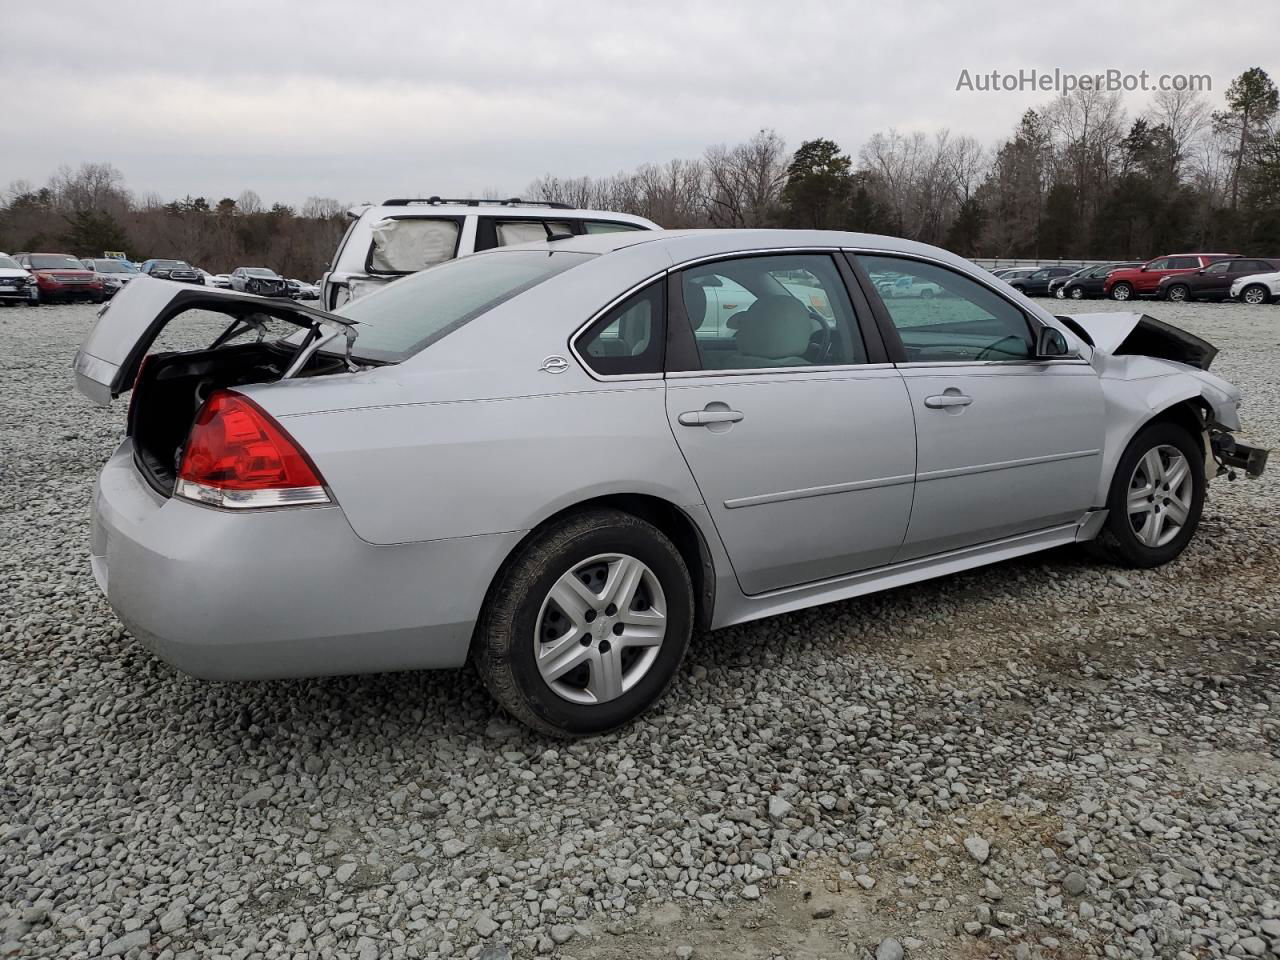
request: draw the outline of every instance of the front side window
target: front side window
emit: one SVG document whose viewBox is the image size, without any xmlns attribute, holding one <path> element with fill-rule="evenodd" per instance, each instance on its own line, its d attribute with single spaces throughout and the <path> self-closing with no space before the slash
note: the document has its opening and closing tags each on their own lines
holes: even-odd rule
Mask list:
<svg viewBox="0 0 1280 960">
<path fill-rule="evenodd" d="M 370 273 L 401 274 L 413 273 L 455 257 L 460 233 L 460 223 L 453 219 L 405 217 L 383 219 L 372 226 L 372 239 L 366 267 Z"/>
<path fill-rule="evenodd" d="M 1162 258 L 1148 263 L 1146 269 L 1151 270 L 1161 270 L 1170 269 L 1170 258 Z"/>
<path fill-rule="evenodd" d="M 553 235 L 573 235 L 574 231 L 569 223 L 562 221 L 496 221 L 494 226 L 497 246 L 506 246 L 534 241 L 544 240 Z"/>
<path fill-rule="evenodd" d="M 533 250 L 490 253 L 453 259 L 379 289 L 339 308 L 336 312 L 358 322 L 355 354 L 372 359 L 397 361 L 405 359 L 505 301 L 562 272 L 593 258 L 590 254 L 561 251 L 550 252 Z"/>
<path fill-rule="evenodd" d="M 1217 263 L 1211 265 L 1205 269 L 1205 273 L 1213 275 L 1227 273 L 1231 263 L 1226 261 Z"/>
<path fill-rule="evenodd" d="M 936 291 L 931 297 L 881 296 L 885 307 L 902 342 L 908 362 L 975 362 L 1025 360 L 1033 356 L 1033 342 L 1030 326 L 1024 314 L 1014 305 L 976 281 L 944 267 L 897 257 L 865 255 L 858 258 L 878 290 L 890 275 L 909 276 L 912 286 Z"/>
<path fill-rule="evenodd" d="M 607 376 L 621 376 L 657 373 L 662 372 L 665 338 L 664 281 L 656 281 L 610 310 L 579 337 L 575 344 L 578 353 L 594 372 Z"/>
<path fill-rule="evenodd" d="M 693 329 L 701 370 L 730 370 L 856 364 L 866 363 L 866 352 L 848 295 L 832 257 L 824 253 L 751 257 L 717 262 L 688 269 L 681 274 L 681 289 L 688 318 Z"/>
</svg>

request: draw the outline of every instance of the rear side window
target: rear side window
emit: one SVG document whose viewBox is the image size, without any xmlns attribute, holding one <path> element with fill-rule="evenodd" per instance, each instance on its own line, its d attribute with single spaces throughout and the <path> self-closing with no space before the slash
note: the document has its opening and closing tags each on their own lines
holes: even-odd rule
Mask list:
<svg viewBox="0 0 1280 960">
<path fill-rule="evenodd" d="M 662 373 L 665 338 L 665 284 L 661 281 L 655 281 L 606 313 L 576 340 L 574 346 L 583 361 L 596 373 L 608 376 L 634 376 L 644 374 L 658 374 Z"/>
<path fill-rule="evenodd" d="M 485 254 L 454 259 L 391 284 L 340 308 L 337 313 L 358 322 L 354 354 L 376 360 L 400 361 L 416 353 L 503 302 L 572 267 L 591 259 L 593 255 L 564 251 L 513 251 Z"/>
<path fill-rule="evenodd" d="M 409 217 L 383 219 L 372 226 L 372 240 L 366 266 L 367 272 L 381 274 L 404 274 L 416 272 L 450 259 L 456 256 L 461 224 L 457 219 Z"/>
<path fill-rule="evenodd" d="M 583 223 L 586 234 L 600 234 L 617 232 L 640 231 L 646 229 L 642 226 L 618 222 L 585 220 Z"/>
<path fill-rule="evenodd" d="M 573 235 L 574 231 L 568 222 L 560 221 L 495 221 L 495 237 L 497 246 L 505 246 L 547 239 L 549 235 Z"/>
<path fill-rule="evenodd" d="M 1169 260 L 1168 269 L 1186 269 L 1197 268 L 1201 265 L 1198 257 L 1171 257 Z"/>
</svg>

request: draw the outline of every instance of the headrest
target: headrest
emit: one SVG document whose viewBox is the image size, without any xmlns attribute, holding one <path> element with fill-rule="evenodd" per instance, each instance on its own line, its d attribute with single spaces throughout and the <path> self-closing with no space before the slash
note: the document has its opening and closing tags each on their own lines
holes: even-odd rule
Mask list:
<svg viewBox="0 0 1280 960">
<path fill-rule="evenodd" d="M 736 338 L 738 352 L 743 355 L 771 359 L 805 356 L 813 329 L 813 321 L 805 307 L 792 295 L 778 294 L 760 297 L 740 316 Z"/>
</svg>

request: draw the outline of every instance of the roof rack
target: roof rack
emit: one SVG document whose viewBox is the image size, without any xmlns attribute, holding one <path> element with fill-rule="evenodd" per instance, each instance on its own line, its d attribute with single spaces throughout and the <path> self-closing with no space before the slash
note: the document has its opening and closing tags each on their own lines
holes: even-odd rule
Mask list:
<svg viewBox="0 0 1280 960">
<path fill-rule="evenodd" d="M 511 206 L 537 206 L 558 209 L 574 209 L 572 205 L 566 203 L 553 201 L 523 200 L 517 197 L 505 199 L 483 199 L 471 198 L 451 199 L 432 196 L 425 198 L 397 198 L 385 200 L 382 206 L 435 205 L 458 205 L 478 207 L 484 205 Z"/>
</svg>

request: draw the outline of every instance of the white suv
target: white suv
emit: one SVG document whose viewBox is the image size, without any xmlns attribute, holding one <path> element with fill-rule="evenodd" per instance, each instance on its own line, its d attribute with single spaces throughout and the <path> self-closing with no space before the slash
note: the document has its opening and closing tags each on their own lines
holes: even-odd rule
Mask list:
<svg viewBox="0 0 1280 960">
<path fill-rule="evenodd" d="M 657 224 L 638 216 L 613 212 L 577 209 L 562 203 L 511 200 L 443 199 L 435 196 L 424 199 L 389 199 L 378 205 L 365 204 L 347 211 L 352 221 L 321 283 L 320 307 L 331 310 L 395 279 L 455 257 L 492 248 L 565 235 L 661 229 Z"/>
</svg>

